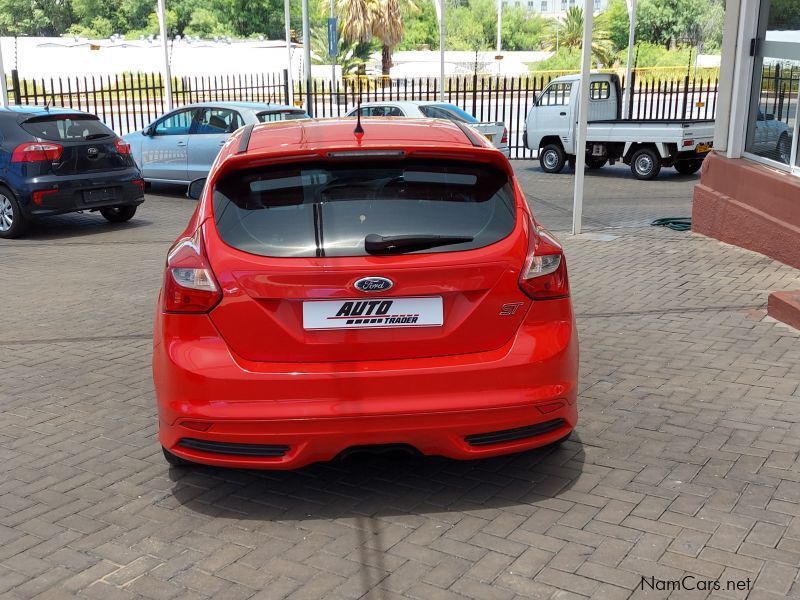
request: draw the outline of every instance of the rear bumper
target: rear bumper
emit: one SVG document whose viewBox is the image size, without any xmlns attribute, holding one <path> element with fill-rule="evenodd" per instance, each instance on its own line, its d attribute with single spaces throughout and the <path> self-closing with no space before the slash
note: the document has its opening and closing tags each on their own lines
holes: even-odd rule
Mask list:
<svg viewBox="0 0 800 600">
<path fill-rule="evenodd" d="M 82 174 L 70 176 L 60 176 L 50 175 L 37 177 L 27 180 L 25 193 L 16 192 L 24 212 L 31 216 L 44 216 L 84 210 L 88 211 L 110 206 L 137 205 L 145 201 L 142 186 L 133 182 L 142 179 L 138 169 L 131 168 L 117 171 Z M 104 197 L 90 200 L 86 191 L 108 190 Z M 33 194 L 37 191 L 49 191 L 38 203 L 34 202 Z"/>
<path fill-rule="evenodd" d="M 399 444 L 410 445 L 425 454 L 462 459 L 478 458 L 530 449 L 556 441 L 573 429 L 577 421 L 576 391 L 578 364 L 577 336 L 569 299 L 535 303 L 538 321 L 523 324 L 513 339 L 497 351 L 419 359 L 350 363 L 249 363 L 233 356 L 207 316 L 157 314 L 153 366 L 159 414 L 159 435 L 162 445 L 172 453 L 195 462 L 231 467 L 287 469 L 329 459 L 354 446 Z M 283 452 L 258 451 L 248 452 L 247 444 L 283 448 Z M 246 445 L 241 453 L 232 454 L 218 443 Z M 544 324 L 542 310 L 554 317 Z M 497 436 L 468 438 L 497 432 Z"/>
</svg>

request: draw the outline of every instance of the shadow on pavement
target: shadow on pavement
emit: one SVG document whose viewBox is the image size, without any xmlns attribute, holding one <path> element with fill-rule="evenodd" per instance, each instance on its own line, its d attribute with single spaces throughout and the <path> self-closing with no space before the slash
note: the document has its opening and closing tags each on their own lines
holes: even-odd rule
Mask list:
<svg viewBox="0 0 800 600">
<path fill-rule="evenodd" d="M 142 218 L 137 215 L 130 221 L 123 223 L 110 223 L 98 213 L 69 213 L 62 215 L 39 218 L 31 220 L 27 231 L 18 240 L 23 241 L 49 241 L 102 234 L 106 234 L 117 231 L 131 230 L 153 225 L 151 220 Z"/>
<path fill-rule="evenodd" d="M 582 473 L 585 457 L 583 445 L 576 432 L 563 444 L 500 457 L 468 461 L 460 461 L 437 457 L 415 457 L 406 453 L 354 454 L 345 459 L 311 465 L 294 471 L 264 471 L 224 469 L 199 465 L 169 469 L 173 497 L 188 509 L 210 516 L 263 521 L 295 521 L 374 517 L 436 515 L 446 522 L 448 513 L 516 506 L 533 506 L 551 499 L 572 487 Z"/>
</svg>

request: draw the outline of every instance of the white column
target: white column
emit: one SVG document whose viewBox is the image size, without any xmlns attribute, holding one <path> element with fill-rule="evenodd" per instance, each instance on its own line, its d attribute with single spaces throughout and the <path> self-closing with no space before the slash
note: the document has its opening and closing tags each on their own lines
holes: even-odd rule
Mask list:
<svg viewBox="0 0 800 600">
<path fill-rule="evenodd" d="M 161 43 L 164 56 L 164 92 L 166 96 L 166 104 L 167 110 L 172 110 L 173 106 L 171 72 L 169 60 L 169 55 L 167 35 L 167 27 L 165 11 L 165 0 L 158 0 L 157 3 L 159 24 Z"/>
<path fill-rule="evenodd" d="M 576 152 L 572 234 L 576 235 L 581 233 L 585 167 L 588 112 L 592 41 L 593 13 L 593 0 L 584 0 L 584 26 L 582 46 L 582 61 L 579 94 L 579 107 L 575 148 Z"/>
<path fill-rule="evenodd" d="M 0 107 L 8 107 L 9 103 L 8 98 L 8 94 L 6 77 L 4 67 L 2 52 L 2 44 L 0 41 Z"/>
<path fill-rule="evenodd" d="M 622 118 L 626 118 L 629 113 L 629 109 L 632 98 L 633 89 L 632 84 L 632 66 L 634 53 L 635 37 L 636 13 L 636 0 L 627 0 L 628 11 L 629 15 L 629 31 L 628 50 L 626 74 L 626 87 L 624 99 Z"/>
<path fill-rule="evenodd" d="M 440 88 L 440 101 L 445 102 L 444 92 L 445 82 L 445 5 L 444 0 L 439 0 L 439 22 L 440 44 L 440 79 L 441 83 Z"/>
<path fill-rule="evenodd" d="M 291 35 L 290 24 L 290 0 L 284 0 L 284 9 L 285 31 L 287 58 L 287 79 L 289 104 L 293 106 L 294 104 L 293 84 L 292 61 Z"/>
</svg>

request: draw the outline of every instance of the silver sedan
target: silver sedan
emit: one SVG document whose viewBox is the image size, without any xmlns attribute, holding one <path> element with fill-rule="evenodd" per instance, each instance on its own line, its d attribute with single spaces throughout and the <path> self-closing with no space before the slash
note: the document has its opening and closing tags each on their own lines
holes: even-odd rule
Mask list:
<svg viewBox="0 0 800 600">
<path fill-rule="evenodd" d="M 285 105 L 248 102 L 210 102 L 180 107 L 163 115 L 143 129 L 123 136 L 124 140 L 130 144 L 133 156 L 147 182 L 184 183 L 206 176 L 220 149 L 234 131 L 245 125 L 284 120 L 309 118 L 303 109 Z"/>
</svg>

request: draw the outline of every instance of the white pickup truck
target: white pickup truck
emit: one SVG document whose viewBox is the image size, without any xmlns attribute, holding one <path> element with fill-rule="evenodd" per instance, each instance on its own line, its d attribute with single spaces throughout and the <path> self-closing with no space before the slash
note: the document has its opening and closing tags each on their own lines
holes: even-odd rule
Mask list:
<svg viewBox="0 0 800 600">
<path fill-rule="evenodd" d="M 690 174 L 700 170 L 702 161 L 713 145 L 714 122 L 710 120 L 630 120 L 621 118 L 621 97 L 619 76 L 613 74 L 591 74 L 586 152 L 586 165 L 594 169 L 620 160 L 629 165 L 634 176 L 644 180 L 655 179 L 663 166 L 673 166 L 679 173 Z M 559 173 L 566 163 L 575 161 L 580 75 L 569 75 L 553 79 L 537 98 L 526 119 L 523 141 L 527 147 L 538 152 L 541 168 L 548 173 Z"/>
</svg>

